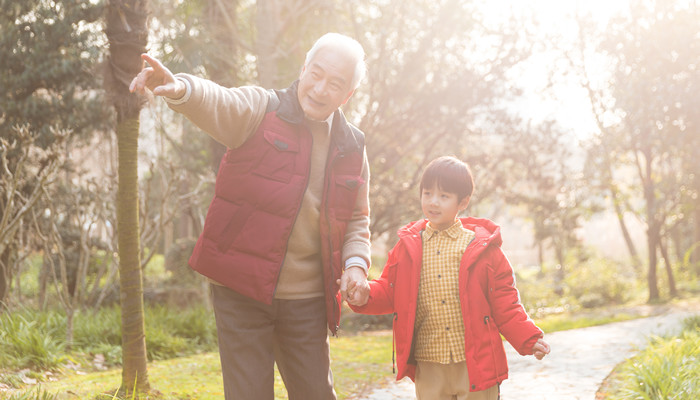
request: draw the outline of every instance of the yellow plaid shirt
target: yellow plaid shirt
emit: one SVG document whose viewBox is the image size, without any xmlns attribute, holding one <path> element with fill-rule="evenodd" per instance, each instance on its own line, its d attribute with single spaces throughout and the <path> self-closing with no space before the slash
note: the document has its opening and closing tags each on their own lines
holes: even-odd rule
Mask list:
<svg viewBox="0 0 700 400">
<path fill-rule="evenodd" d="M 459 220 L 450 227 L 442 231 L 436 231 L 428 224 L 422 234 L 423 248 L 423 256 L 417 307 L 415 339 L 415 360 L 447 364 L 465 360 L 464 338 L 465 334 L 459 298 L 459 268 L 461 259 L 469 243 L 474 237 L 474 232 L 464 228 Z"/>
</svg>

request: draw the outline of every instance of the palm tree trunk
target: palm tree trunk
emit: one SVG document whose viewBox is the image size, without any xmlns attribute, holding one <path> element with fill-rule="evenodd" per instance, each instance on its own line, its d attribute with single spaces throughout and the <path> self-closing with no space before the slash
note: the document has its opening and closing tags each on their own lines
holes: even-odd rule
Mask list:
<svg viewBox="0 0 700 400">
<path fill-rule="evenodd" d="M 106 21 L 106 33 L 110 44 L 109 71 L 106 81 L 117 115 L 118 170 L 117 219 L 120 284 L 120 298 L 122 326 L 122 387 L 128 397 L 135 392 L 147 392 L 151 389 L 148 378 L 143 299 L 143 285 L 140 255 L 140 238 L 138 187 L 138 150 L 139 116 L 143 101 L 137 95 L 129 93 L 128 86 L 131 80 L 142 68 L 140 54 L 146 51 L 148 31 L 147 26 L 147 0 L 109 0 Z"/>
<path fill-rule="evenodd" d="M 120 296 L 122 327 L 122 349 L 123 355 L 122 386 L 129 393 L 136 389 L 140 391 L 148 391 L 149 387 L 147 372 L 147 358 L 145 338 L 145 324 L 143 304 L 143 287 L 140 257 L 138 181 L 138 172 L 137 163 L 139 122 L 138 117 L 118 122 L 117 129 L 119 166 L 118 171 L 119 178 L 117 206 L 120 283 Z"/>
</svg>

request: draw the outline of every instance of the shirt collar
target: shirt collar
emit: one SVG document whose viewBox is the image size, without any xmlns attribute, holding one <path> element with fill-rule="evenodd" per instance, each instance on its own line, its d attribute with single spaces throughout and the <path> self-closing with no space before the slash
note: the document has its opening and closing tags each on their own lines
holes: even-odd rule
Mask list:
<svg viewBox="0 0 700 400">
<path fill-rule="evenodd" d="M 460 220 L 456 220 L 453 225 L 446 229 L 441 231 L 436 230 L 432 227 L 430 223 L 427 224 L 425 228 L 426 237 L 429 239 L 433 237 L 434 235 L 442 233 L 447 236 L 453 239 L 458 238 L 461 233 L 463 229 L 462 224 Z"/>
</svg>

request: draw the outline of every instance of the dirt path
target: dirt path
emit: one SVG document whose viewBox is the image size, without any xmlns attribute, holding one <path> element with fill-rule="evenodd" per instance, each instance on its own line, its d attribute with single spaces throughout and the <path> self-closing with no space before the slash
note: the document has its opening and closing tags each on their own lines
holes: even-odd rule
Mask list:
<svg viewBox="0 0 700 400">
<path fill-rule="evenodd" d="M 668 308 L 659 315 L 628 321 L 593 327 L 551 333 L 545 337 L 552 347 L 552 353 L 542 361 L 518 355 L 508 343 L 506 347 L 510 371 L 509 377 L 501 386 L 501 400 L 594 400 L 599 386 L 616 365 L 634 354 L 638 348 L 645 346 L 650 335 L 662 335 L 678 333 L 683 318 L 700 313 L 697 303 L 678 307 Z M 393 382 L 382 388 L 377 389 L 361 399 L 368 400 L 415 400 L 413 385 L 410 380 L 405 379 L 399 382 Z"/>
</svg>

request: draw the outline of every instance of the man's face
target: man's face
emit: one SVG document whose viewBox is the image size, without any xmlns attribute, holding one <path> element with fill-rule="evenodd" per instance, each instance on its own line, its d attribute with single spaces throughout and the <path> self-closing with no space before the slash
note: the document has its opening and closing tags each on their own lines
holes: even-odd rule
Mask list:
<svg viewBox="0 0 700 400">
<path fill-rule="evenodd" d="M 304 68 L 301 73 L 298 88 L 298 100 L 307 118 L 316 121 L 323 121 L 350 98 L 354 91 L 351 85 L 355 67 L 350 58 L 337 49 L 326 47 L 318 50 L 314 56 Z"/>
</svg>

